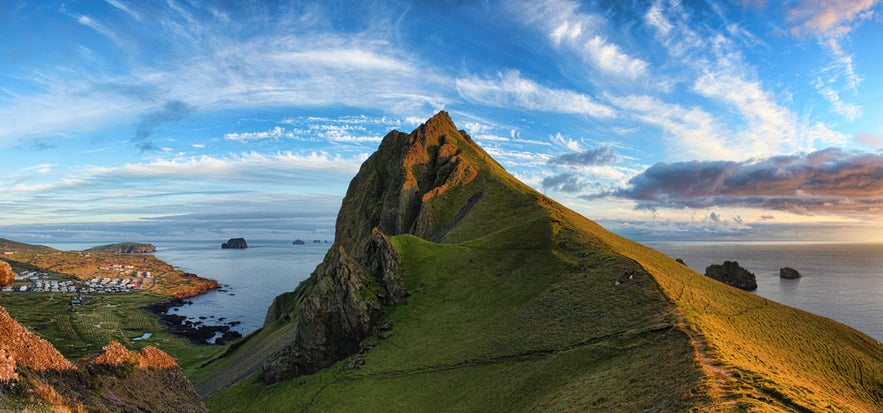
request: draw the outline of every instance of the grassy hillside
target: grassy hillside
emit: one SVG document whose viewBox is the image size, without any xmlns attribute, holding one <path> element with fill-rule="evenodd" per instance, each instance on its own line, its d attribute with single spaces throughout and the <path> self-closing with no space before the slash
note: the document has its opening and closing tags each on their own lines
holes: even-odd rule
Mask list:
<svg viewBox="0 0 883 413">
<path fill-rule="evenodd" d="M 576 260 L 570 252 L 554 247 L 549 217 L 539 213 L 533 219 L 470 242 L 454 245 L 433 244 L 406 234 L 393 239 L 405 259 L 406 280 L 411 296 L 406 303 L 392 308 L 384 322 L 393 324 L 391 330 L 379 332 L 365 342 L 372 349 L 354 358 L 365 358 L 361 369 L 343 370 L 344 361 L 322 372 L 267 388 L 253 378 L 213 397 L 208 404 L 213 411 L 286 410 L 336 411 L 343 405 L 356 411 L 400 411 L 429 410 L 468 411 L 513 411 L 536 408 L 557 410 L 585 406 L 622 411 L 637 411 L 657 408 L 677 410 L 703 403 L 699 367 L 692 359 L 688 335 L 673 326 L 672 306 L 650 278 L 628 260 L 605 253 L 589 254 Z M 627 311 L 610 311 L 613 306 Z"/>
<path fill-rule="evenodd" d="M 460 179 L 457 184 L 422 187 L 420 176 L 443 176 L 428 163 L 411 162 L 424 156 L 410 146 L 402 165 L 417 184 L 405 179 L 400 195 L 376 184 L 381 181 L 397 182 L 387 174 L 404 168 L 378 163 L 405 151 L 383 151 L 401 140 L 385 139 L 379 152 L 366 162 L 347 194 L 360 202 L 345 202 L 338 224 L 350 222 L 369 229 L 370 222 L 358 220 L 359 206 L 373 204 L 381 223 L 419 214 L 412 234 L 397 232 L 391 239 L 401 256 L 402 278 L 410 297 L 395 306 L 385 306 L 372 334 L 361 342 L 361 351 L 318 372 L 267 386 L 256 374 L 211 396 L 207 404 L 214 411 L 703 411 L 878 411 L 883 402 L 883 346 L 865 335 L 833 321 L 775 303 L 707 278 L 659 252 L 617 236 L 527 187 L 509 175 L 466 137 L 452 141 L 455 129 L 434 117 L 425 130 L 442 130 L 446 138 L 441 146 L 426 146 L 427 154 L 458 148 Z M 216 378 L 242 377 L 295 333 L 300 303 L 315 299 L 308 291 L 338 282 L 340 295 L 352 293 L 333 274 L 306 283 L 284 298 L 273 313 L 283 314 L 281 307 L 293 309 L 287 318 L 278 319 L 230 354 L 202 368 L 194 376 L 208 384 L 205 395 L 223 386 Z M 396 212 L 397 199 L 414 199 L 414 187 L 423 189 L 422 204 Z M 416 130 L 410 145 L 420 145 Z M 357 292 L 373 299 L 371 289 Z M 344 234 L 358 234 L 346 226 Z"/>
</svg>

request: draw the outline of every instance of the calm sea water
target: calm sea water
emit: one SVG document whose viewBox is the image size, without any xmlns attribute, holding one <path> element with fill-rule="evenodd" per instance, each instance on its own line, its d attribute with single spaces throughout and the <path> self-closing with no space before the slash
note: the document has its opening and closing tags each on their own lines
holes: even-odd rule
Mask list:
<svg viewBox="0 0 883 413">
<path fill-rule="evenodd" d="M 758 243 L 670 242 L 647 242 L 646 244 L 674 258 L 681 258 L 692 268 L 703 274 L 706 266 L 733 259 L 757 275 L 758 288 L 755 293 L 769 299 L 827 317 L 856 328 L 883 342 L 883 244 L 804 244 Z M 267 309 L 276 295 L 293 289 L 314 270 L 329 248 L 329 244 L 292 245 L 290 241 L 272 241 L 248 240 L 249 248 L 242 250 L 220 249 L 220 242 L 194 241 L 168 241 L 152 242 L 157 248 L 157 257 L 183 270 L 218 280 L 227 292 L 212 292 L 192 299 L 193 304 L 181 307 L 177 313 L 193 318 L 202 317 L 242 322 L 234 329 L 246 335 L 261 326 Z M 797 269 L 804 276 L 797 280 L 781 280 L 777 271 L 785 265 Z M 80 250 L 101 244 L 80 244 L 66 243 L 49 245 L 66 250 Z"/>
<path fill-rule="evenodd" d="M 735 261 L 756 275 L 758 287 L 755 293 L 766 298 L 836 320 L 859 330 L 883 343 L 883 244 L 833 244 L 737 243 L 684 242 L 647 242 L 646 244 L 674 258 L 682 258 L 688 266 L 701 273 L 711 264 L 720 264 L 725 260 Z M 784 280 L 779 278 L 779 268 L 788 266 L 801 272 L 802 278 L 795 280 Z"/>
</svg>

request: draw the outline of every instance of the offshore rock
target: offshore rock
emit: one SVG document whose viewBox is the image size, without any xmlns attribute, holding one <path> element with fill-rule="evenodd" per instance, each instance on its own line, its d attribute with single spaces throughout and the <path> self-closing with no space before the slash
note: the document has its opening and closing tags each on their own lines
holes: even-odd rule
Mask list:
<svg viewBox="0 0 883 413">
<path fill-rule="evenodd" d="M 441 242 L 457 221 L 463 218 L 481 197 L 481 193 L 471 193 L 470 183 L 479 176 L 478 168 L 461 154 L 467 146 L 471 152 L 486 155 L 465 132 L 457 130 L 447 113 L 441 112 L 409 134 L 393 131 L 385 136 L 377 152 L 367 159 L 351 182 L 337 218 L 334 244 L 313 274 L 292 293 L 286 293 L 276 298 L 268 311 L 265 324 L 285 320 L 297 323 L 294 341 L 275 354 L 263 367 L 263 378 L 268 383 L 274 383 L 300 375 L 310 374 L 358 352 L 361 341 L 371 334 L 374 326 L 384 315 L 383 307 L 401 303 L 408 295 L 401 277 L 400 255 L 389 237 L 401 234 L 412 234 L 431 241 Z M 458 210 L 442 207 L 446 203 L 467 206 Z"/>
<path fill-rule="evenodd" d="M 801 278 L 801 276 L 800 272 L 795 269 L 788 267 L 784 267 L 780 269 L 780 278 L 785 279 L 796 279 Z"/>
<path fill-rule="evenodd" d="M 10 265 L 10 264 L 4 261 L 0 261 L 0 287 L 8 286 L 13 284 L 14 280 L 15 274 Z"/>
<path fill-rule="evenodd" d="M 227 243 L 222 243 L 221 248 L 224 249 L 243 249 L 247 248 L 247 244 L 245 238 L 230 238 Z"/>
<path fill-rule="evenodd" d="M 742 267 L 735 261 L 724 261 L 723 265 L 715 264 L 711 265 L 706 268 L 705 275 L 714 279 L 744 290 L 751 291 L 755 290 L 757 286 L 755 274 Z"/>
</svg>

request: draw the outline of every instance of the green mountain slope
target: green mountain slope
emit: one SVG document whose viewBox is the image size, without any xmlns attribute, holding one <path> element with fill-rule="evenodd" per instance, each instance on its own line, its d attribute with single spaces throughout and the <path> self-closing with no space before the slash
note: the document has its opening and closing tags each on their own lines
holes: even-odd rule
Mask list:
<svg viewBox="0 0 883 413">
<path fill-rule="evenodd" d="M 391 132 L 353 180 L 338 217 L 336 242 L 314 274 L 294 292 L 279 297 L 270 309 L 265 327 L 222 358 L 207 365 L 193 377 L 212 411 L 687 411 L 875 411 L 883 402 L 883 348 L 871 338 L 835 322 L 771 302 L 704 277 L 660 253 L 617 236 L 527 187 L 504 171 L 442 112 L 409 135 Z"/>
</svg>

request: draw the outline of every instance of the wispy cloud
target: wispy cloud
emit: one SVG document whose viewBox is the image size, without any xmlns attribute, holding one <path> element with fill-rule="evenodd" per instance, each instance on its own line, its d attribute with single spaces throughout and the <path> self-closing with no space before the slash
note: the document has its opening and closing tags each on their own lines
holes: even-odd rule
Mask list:
<svg viewBox="0 0 883 413">
<path fill-rule="evenodd" d="M 30 185 L 29 180 L 37 174 L 44 175 L 52 170 L 52 165 L 37 165 L 22 174 L 21 179 L 0 182 L 0 193 L 4 208 L 21 212 L 13 216 L 0 217 L 0 225 L 48 222 L 82 222 L 100 216 L 108 222 L 134 220 L 165 215 L 191 213 L 195 210 L 227 211 L 265 210 L 269 208 L 296 208 L 311 209 L 308 199 L 317 196 L 339 200 L 345 190 L 346 184 L 368 154 L 346 157 L 323 152 L 262 154 L 249 152 L 227 157 L 205 156 L 158 159 L 145 163 L 135 163 L 112 167 L 87 167 L 49 183 L 44 177 Z"/>
<path fill-rule="evenodd" d="M 572 53 L 605 75 L 634 79 L 644 76 L 648 73 L 649 64 L 644 60 L 628 53 L 620 46 L 610 41 L 603 30 L 606 21 L 601 15 L 581 12 L 579 3 L 565 0 L 548 0 L 544 1 L 530 1 L 508 2 L 507 6 L 521 19 L 543 31 L 554 46 L 568 53 Z"/>
<path fill-rule="evenodd" d="M 497 107 L 518 107 L 523 109 L 570 114 L 575 114 L 601 118 L 610 118 L 615 116 L 615 112 L 608 106 L 597 102 L 589 96 L 569 90 L 545 87 L 531 80 L 523 78 L 518 71 L 511 70 L 506 72 L 498 73 L 497 77 L 488 79 L 475 77 L 460 78 L 456 80 L 456 86 L 460 96 L 469 101 Z"/>
<path fill-rule="evenodd" d="M 550 160 L 548 165 L 557 166 L 582 166 L 601 165 L 616 162 L 619 158 L 611 148 L 604 146 L 580 152 L 564 154 Z"/>
</svg>

